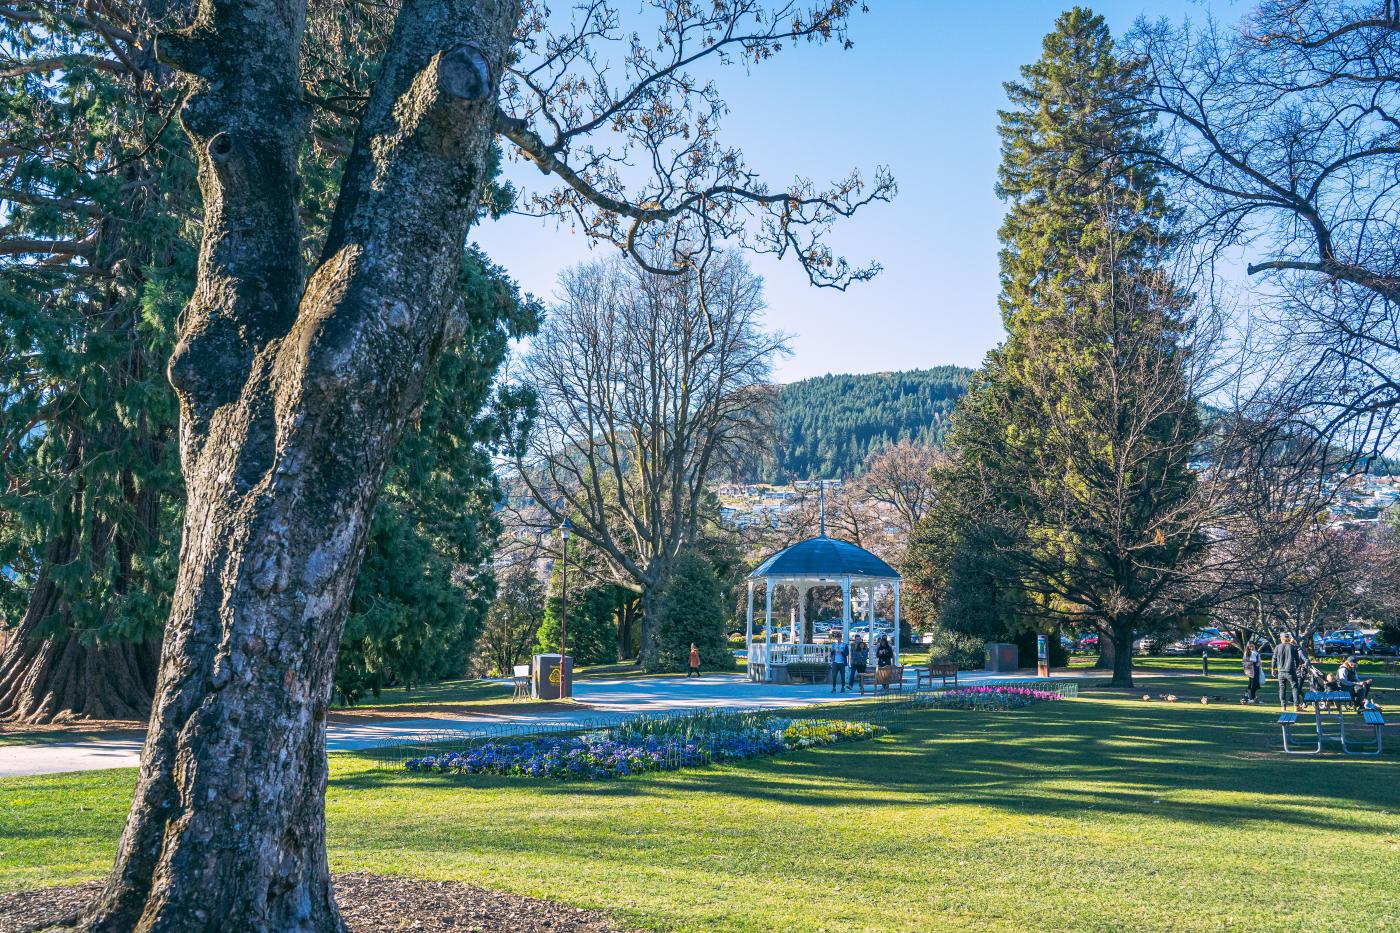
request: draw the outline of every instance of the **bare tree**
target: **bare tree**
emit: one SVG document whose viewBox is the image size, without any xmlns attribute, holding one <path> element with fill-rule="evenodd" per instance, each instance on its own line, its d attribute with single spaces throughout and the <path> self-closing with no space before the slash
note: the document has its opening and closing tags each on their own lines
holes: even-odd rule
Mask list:
<svg viewBox="0 0 1400 933">
<path fill-rule="evenodd" d="M 175 25 L 145 47 L 118 22 L 123 5 L 68 2 L 29 4 L 17 15 L 82 20 L 122 56 L 157 57 L 182 75 L 181 121 L 197 159 L 204 217 L 197 280 L 168 370 L 181 407 L 180 454 L 187 491 L 183 546 L 149 733 L 131 810 L 103 896 L 80 924 L 89 931 L 344 930 L 331 891 L 324 832 L 325 724 L 337 648 L 383 474 L 406 424 L 422 401 L 424 374 L 462 322 L 458 279 L 468 230 L 480 215 L 493 146 L 501 136 L 565 187 L 533 202 L 544 210 L 588 218 L 583 228 L 637 254 L 685 226 L 684 250 L 647 256 L 666 273 L 703 267 L 709 249 L 724 239 L 796 257 L 816 283 L 840 288 L 875 271 L 847 266 L 822 245 L 821 233 L 866 202 L 890 198 L 894 183 L 881 172 L 869 188 L 854 174 L 824 190 L 804 180 L 770 191 L 716 135 L 723 99 L 693 69 L 733 57 L 757 62 L 796 42 L 844 41 L 849 0 L 813 3 L 649 1 L 657 37 L 626 28 L 606 0 L 586 1 L 573 17 L 550 18 L 536 3 L 513 0 L 408 0 L 376 8 L 394 24 L 368 88 L 335 102 L 304 87 L 306 3 L 293 0 L 201 0 L 191 22 Z M 309 111 L 334 106 L 353 122 L 353 141 L 320 256 L 305 258 L 298 205 Z"/>
<path fill-rule="evenodd" d="M 898 533 L 906 537 L 934 505 L 937 492 L 931 472 L 948 458 L 935 448 L 910 441 L 902 441 L 872 453 L 867 459 L 858 483 L 860 490 L 869 500 L 886 506 L 898 520 Z"/>
<path fill-rule="evenodd" d="M 1137 104 L 1153 115 L 1162 132 L 1151 150 L 1131 154 L 1165 170 L 1204 249 L 1202 259 L 1211 266 L 1224 250 L 1241 247 L 1252 260 L 1246 269 L 1267 283 L 1256 304 L 1273 309 L 1268 323 L 1281 403 L 1317 433 L 1318 441 L 1348 455 L 1381 451 L 1394 441 L 1400 402 L 1400 330 L 1396 322 L 1400 288 L 1400 116 L 1400 6 L 1390 0 L 1265 0 L 1236 30 L 1173 28 L 1165 24 L 1139 25 L 1134 40 L 1150 71 Z"/>
<path fill-rule="evenodd" d="M 517 458 L 518 473 L 553 523 L 570 516 L 579 535 L 607 562 L 619 579 L 629 581 L 643 596 L 641 663 L 650 667 L 656 660 L 657 597 L 671 561 L 695 536 L 704 484 L 755 442 L 756 410 L 770 394 L 758 391 L 767 381 L 774 356 L 783 348 L 782 337 L 762 331 L 762 283 L 739 259 L 718 257 L 701 275 L 664 276 L 619 259 L 590 263 L 563 275 L 561 300 L 533 343 L 523 368 L 540 404 L 535 423 Z"/>
</svg>

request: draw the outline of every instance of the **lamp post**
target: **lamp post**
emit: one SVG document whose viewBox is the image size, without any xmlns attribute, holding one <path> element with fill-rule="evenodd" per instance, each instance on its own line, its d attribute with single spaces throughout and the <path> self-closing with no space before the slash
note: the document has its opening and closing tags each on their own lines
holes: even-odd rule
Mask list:
<svg viewBox="0 0 1400 933">
<path fill-rule="evenodd" d="M 567 515 L 559 526 L 560 536 L 562 544 L 561 583 L 561 610 L 560 614 L 561 636 L 561 643 L 559 665 L 559 698 L 572 697 L 571 682 L 566 678 L 565 663 L 567 652 L 567 602 L 568 598 L 567 581 L 567 552 L 568 542 L 573 526 Z"/>
</svg>

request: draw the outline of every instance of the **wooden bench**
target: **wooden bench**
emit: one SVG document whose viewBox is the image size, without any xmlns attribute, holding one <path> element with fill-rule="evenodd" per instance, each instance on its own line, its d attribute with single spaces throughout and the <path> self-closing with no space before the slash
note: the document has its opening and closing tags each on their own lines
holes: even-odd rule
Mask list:
<svg viewBox="0 0 1400 933">
<path fill-rule="evenodd" d="M 916 668 L 916 690 L 931 689 L 935 677 L 939 677 L 941 681 L 941 687 L 958 686 L 958 666 L 954 663 L 937 663 L 930 661 L 926 667 Z"/>
<path fill-rule="evenodd" d="M 877 688 L 884 687 L 886 692 L 892 689 L 903 691 L 903 666 L 895 665 L 890 667 L 878 668 L 858 675 L 860 693 L 864 694 L 866 686 L 870 686 L 872 694 Z"/>
</svg>

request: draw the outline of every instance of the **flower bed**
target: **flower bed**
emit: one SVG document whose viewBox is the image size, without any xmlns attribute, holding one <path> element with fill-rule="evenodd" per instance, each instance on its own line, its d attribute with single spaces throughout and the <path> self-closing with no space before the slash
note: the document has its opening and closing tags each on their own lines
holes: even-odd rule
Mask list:
<svg viewBox="0 0 1400 933">
<path fill-rule="evenodd" d="M 937 708 L 979 710 L 1001 710 L 1022 708 L 1043 701 L 1052 701 L 1061 699 L 1058 693 L 1026 687 L 1000 686 L 969 686 L 933 693 L 928 700 L 928 705 Z"/>
<path fill-rule="evenodd" d="M 632 726 L 582 735 L 506 744 L 488 743 L 468 750 L 448 752 L 411 759 L 405 763 L 407 771 L 545 777 L 566 780 L 602 780 L 656 771 L 667 771 L 711 763 L 775 755 L 788 750 L 814 747 L 876 736 L 885 732 L 885 728 L 864 722 L 806 719 L 792 720 L 773 717 L 735 728 L 704 729 L 694 722 L 654 720 L 654 734 L 639 734 L 642 730 Z"/>
</svg>

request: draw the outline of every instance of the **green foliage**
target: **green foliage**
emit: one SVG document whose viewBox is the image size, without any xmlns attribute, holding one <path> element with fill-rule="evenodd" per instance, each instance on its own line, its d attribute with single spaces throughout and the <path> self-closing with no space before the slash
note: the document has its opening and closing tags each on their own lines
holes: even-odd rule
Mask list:
<svg viewBox="0 0 1400 933">
<path fill-rule="evenodd" d="M 477 646 L 480 669 L 497 676 L 509 676 L 514 666 L 527 661 L 531 645 L 535 643 L 545 611 L 544 587 L 531 566 L 526 562 L 515 566 L 497 579 L 497 594 L 487 612 Z"/>
<path fill-rule="evenodd" d="M 476 570 L 489 560 L 501 528 L 493 512 L 499 495 L 489 454 L 526 400 L 502 393 L 491 403 L 494 377 L 508 353 L 508 341 L 534 331 L 539 310 L 501 270 L 474 249 L 465 256 L 461 277 L 466 315 L 460 336 L 445 347 L 427 384 L 427 394 L 416 424 L 402 439 L 375 512 L 365 560 L 358 577 L 337 662 L 336 690 L 345 702 L 353 703 L 367 691 L 377 696 L 384 686 L 411 686 L 464 672 L 495 590 L 493 578 Z"/>
<path fill-rule="evenodd" d="M 859 473 L 869 453 L 903 440 L 936 446 L 942 443 L 955 402 L 966 390 L 971 371 L 960 367 L 944 366 L 926 370 L 862 375 L 828 375 L 791 383 L 780 389 L 775 418 L 776 458 L 744 467 L 747 476 L 781 482 L 794 479 L 851 477 Z"/>
<path fill-rule="evenodd" d="M 617 660 L 617 632 L 620 614 L 638 599 L 635 591 L 613 584 L 600 584 L 577 590 L 571 585 L 568 598 L 567 619 L 568 652 L 577 665 L 609 663 Z M 556 574 L 552 581 L 552 594 L 546 603 L 543 620 L 539 627 L 534 648 L 535 653 L 557 653 L 560 648 L 560 618 L 563 607 Z"/>
<path fill-rule="evenodd" d="M 6 178 L 0 189 L 0 335 L 0 625 L 17 623 L 40 585 L 56 589 L 58 608 L 37 635 L 77 630 L 85 641 L 146 640 L 159 635 L 174 587 L 183 499 L 176 445 L 177 400 L 163 373 L 175 340 L 177 317 L 193 286 L 200 197 L 186 138 L 173 116 L 180 95 L 168 69 L 151 70 L 151 56 L 119 60 L 73 17 L 37 4 L 35 19 L 0 16 L 0 40 L 8 66 L 0 80 L 0 166 Z M 476 570 L 488 558 L 497 533 L 489 449 L 501 441 L 503 424 L 529 416 L 529 398 L 492 391 L 510 339 L 534 332 L 539 308 L 474 249 L 461 267 L 464 312 L 450 326 L 419 417 L 402 440 L 375 513 L 341 651 L 336 688 L 347 697 L 462 670 L 493 585 Z M 368 85 L 392 19 L 378 9 L 313 7 L 307 29 L 307 83 L 350 100 Z M 318 253 L 356 120 L 320 107 L 301 157 L 305 254 Z M 491 184 L 480 214 L 498 217 L 510 204 L 510 186 Z M 138 4 L 128 20 L 142 48 L 151 48 L 153 27 Z"/>
<path fill-rule="evenodd" d="M 1187 300 L 1160 270 L 1171 248 L 1168 210 L 1154 175 L 1123 154 L 1151 147 L 1146 118 L 1125 105 L 1142 76 L 1140 63 L 1118 59 L 1103 19 L 1077 7 L 1059 17 L 1039 61 L 1022 69 L 1023 82 L 1006 85 L 1013 108 L 1000 114 L 1003 155 L 998 192 L 1012 204 L 1002 228 L 1002 309 L 1008 337 L 988 358 L 956 412 L 947 442 L 955 464 L 939 473 L 940 504 L 916 536 L 912 586 L 949 629 L 970 634 L 1050 628 L 1058 619 L 1096 625 L 1122 647 L 1135 634 L 1164 627 L 1180 615 L 1172 587 L 1204 544 L 1191 509 L 1195 480 L 1187 465 L 1201 438 L 1201 423 L 1186 374 Z"/>
<path fill-rule="evenodd" d="M 734 668 L 734 659 L 728 644 L 722 589 L 713 565 L 702 553 L 692 549 L 681 552 L 672 564 L 660 596 L 660 609 L 658 670 L 680 671 L 688 667 L 691 643 L 699 648 L 702 670 L 728 670 Z"/>
<path fill-rule="evenodd" d="M 35 22 L 0 16 L 0 42 L 8 62 L 65 60 L 62 70 L 17 68 L 0 78 L 0 168 L 5 178 L 0 196 L 0 336 L 0 569 L 0 625 L 18 623 L 41 576 L 57 591 L 56 610 L 36 631 L 77 630 L 85 641 L 145 640 L 158 633 L 168 607 L 179 533 L 180 480 L 175 445 L 176 403 L 163 378 L 176 318 L 190 290 L 198 232 L 194 222 L 194 174 L 182 133 L 162 121 L 175 99 L 175 88 L 122 69 L 100 67 L 106 47 L 75 35 L 64 19 L 41 5 Z"/>
</svg>

